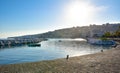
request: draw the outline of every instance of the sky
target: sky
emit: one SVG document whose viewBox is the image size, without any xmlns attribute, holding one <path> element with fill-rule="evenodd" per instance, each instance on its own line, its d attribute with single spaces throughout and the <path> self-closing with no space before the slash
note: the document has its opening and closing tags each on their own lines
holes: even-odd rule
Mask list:
<svg viewBox="0 0 120 73">
<path fill-rule="evenodd" d="M 25 35 L 43 33 L 48 31 L 52 31 L 58 29 L 73 27 L 80 26 L 87 26 L 91 24 L 96 24 L 112 23 L 119 23 L 120 21 L 120 0 L 0 0 L 0 38 L 4 38 L 8 37 Z"/>
</svg>

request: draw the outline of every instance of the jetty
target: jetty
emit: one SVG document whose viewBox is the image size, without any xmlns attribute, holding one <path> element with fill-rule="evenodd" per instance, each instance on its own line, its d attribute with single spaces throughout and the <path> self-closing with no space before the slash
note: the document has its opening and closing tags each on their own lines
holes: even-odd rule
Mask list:
<svg viewBox="0 0 120 73">
<path fill-rule="evenodd" d="M 9 38 L 7 39 L 1 39 L 0 42 L 0 47 L 14 46 L 19 46 L 31 44 L 38 43 L 45 40 L 47 39 L 39 38 L 34 38 L 24 39 L 18 38 L 20 39 L 11 38 L 13 39 Z"/>
</svg>

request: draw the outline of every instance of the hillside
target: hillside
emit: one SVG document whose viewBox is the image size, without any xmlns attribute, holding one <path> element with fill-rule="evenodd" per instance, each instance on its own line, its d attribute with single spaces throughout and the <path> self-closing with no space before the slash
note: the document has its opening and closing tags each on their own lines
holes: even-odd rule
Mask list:
<svg viewBox="0 0 120 73">
<path fill-rule="evenodd" d="M 95 25 L 94 23 L 94 25 L 79 27 L 75 27 L 63 29 L 56 30 L 54 31 L 50 31 L 45 33 L 32 35 L 30 35 L 15 37 L 16 38 L 79 38 L 94 37 L 98 37 L 102 36 L 105 32 L 109 32 L 113 33 L 117 30 L 119 29 L 120 25 L 120 23 L 115 24 L 111 24 L 107 23 L 106 24 L 100 25 Z"/>
</svg>

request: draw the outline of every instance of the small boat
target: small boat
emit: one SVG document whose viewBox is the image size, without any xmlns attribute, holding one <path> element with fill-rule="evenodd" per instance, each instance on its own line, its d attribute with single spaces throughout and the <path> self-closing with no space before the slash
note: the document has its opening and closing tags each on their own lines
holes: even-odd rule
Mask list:
<svg viewBox="0 0 120 73">
<path fill-rule="evenodd" d="M 42 45 L 40 44 L 30 44 L 27 46 L 32 47 L 40 47 Z"/>
<path fill-rule="evenodd" d="M 60 39 L 59 42 L 62 42 Z"/>
<path fill-rule="evenodd" d="M 117 48 L 117 44 L 115 44 L 111 46 L 115 48 L 116 46 Z"/>
</svg>

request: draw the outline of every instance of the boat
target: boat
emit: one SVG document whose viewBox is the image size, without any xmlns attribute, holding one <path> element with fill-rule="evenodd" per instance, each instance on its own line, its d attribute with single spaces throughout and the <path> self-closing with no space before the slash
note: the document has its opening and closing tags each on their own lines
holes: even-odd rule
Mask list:
<svg viewBox="0 0 120 73">
<path fill-rule="evenodd" d="M 91 38 L 87 39 L 87 42 L 94 45 L 115 45 L 116 44 L 115 41 L 111 40 L 104 40 L 98 39 Z"/>
<path fill-rule="evenodd" d="M 115 48 L 116 46 L 117 48 L 117 44 L 115 44 L 111 46 Z"/>
<path fill-rule="evenodd" d="M 62 40 L 59 40 L 59 42 L 62 42 Z"/>
<path fill-rule="evenodd" d="M 32 47 L 40 47 L 41 45 L 42 44 L 38 44 L 34 43 L 35 44 L 30 44 L 27 46 Z"/>
</svg>

